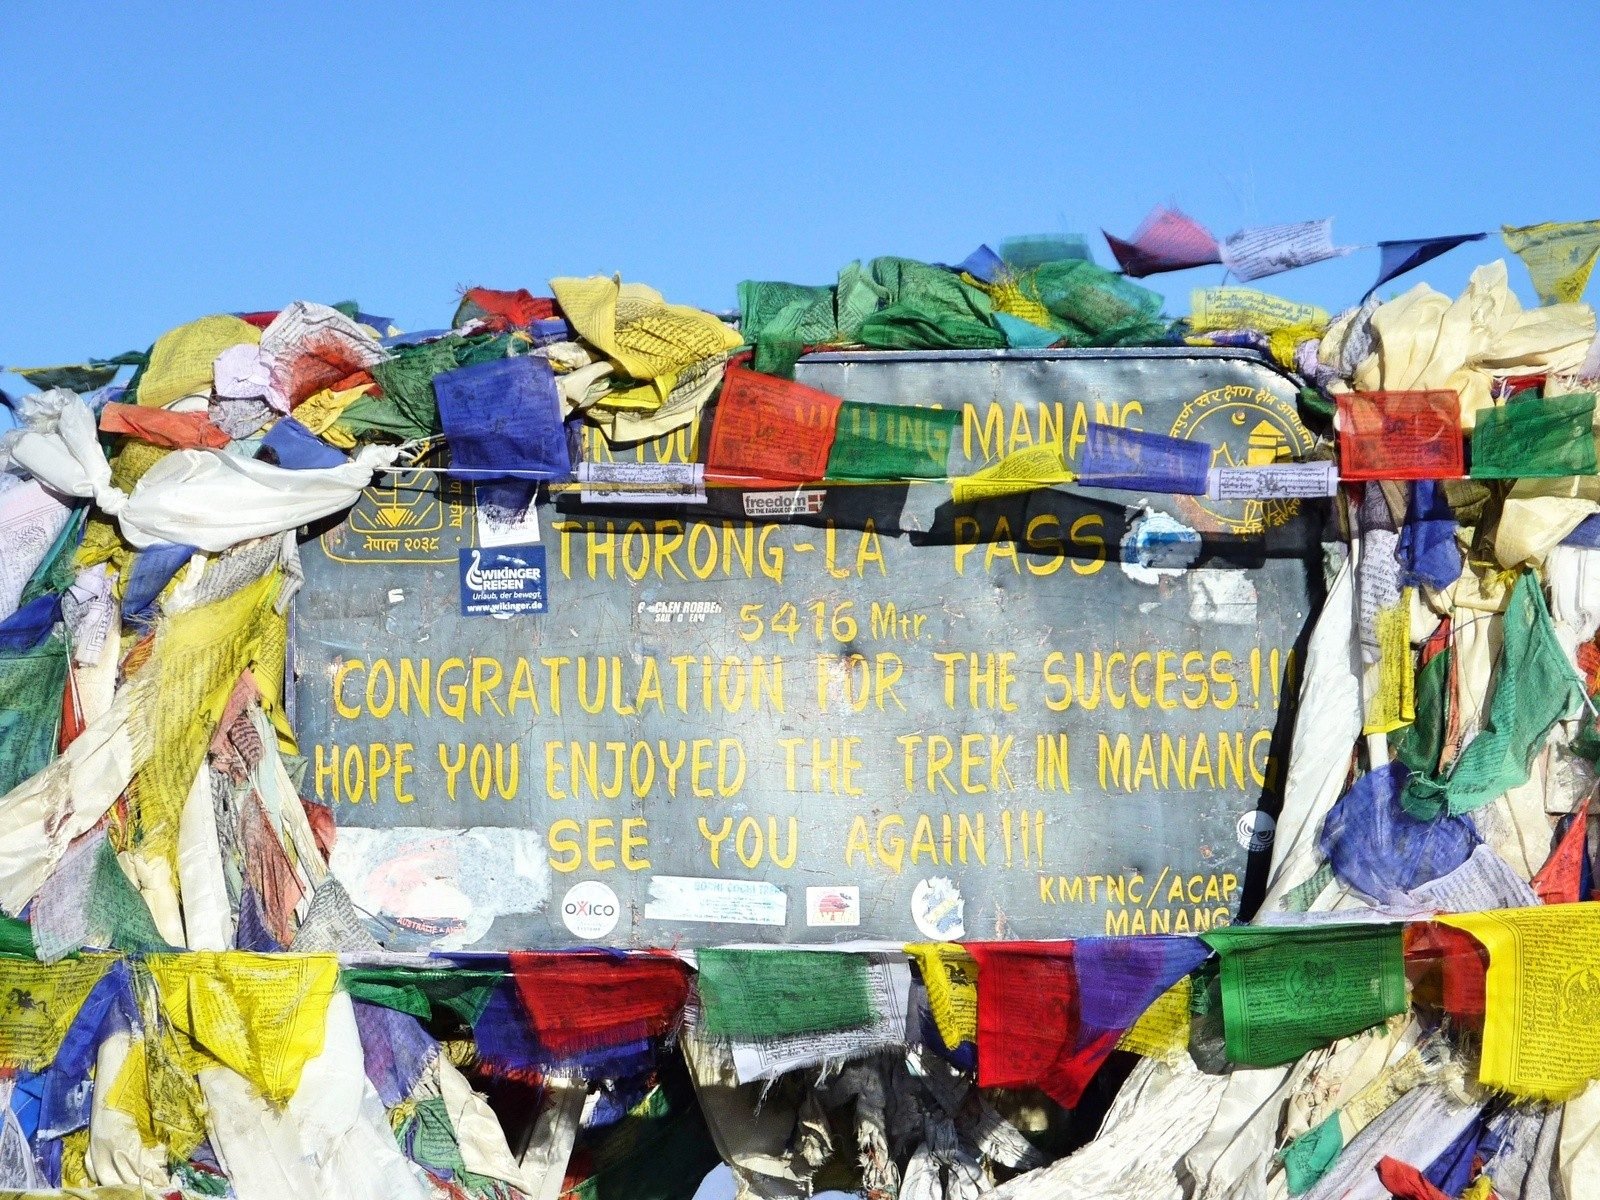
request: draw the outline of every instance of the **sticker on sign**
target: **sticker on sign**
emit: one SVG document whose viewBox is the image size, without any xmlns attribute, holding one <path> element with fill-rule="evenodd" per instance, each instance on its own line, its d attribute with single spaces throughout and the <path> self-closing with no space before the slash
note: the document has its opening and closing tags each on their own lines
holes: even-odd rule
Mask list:
<svg viewBox="0 0 1600 1200">
<path fill-rule="evenodd" d="M 544 614 L 548 610 L 545 547 L 536 545 L 462 548 L 459 552 L 461 614 L 465 616 L 490 616 L 504 619 L 515 616 Z"/>
</svg>

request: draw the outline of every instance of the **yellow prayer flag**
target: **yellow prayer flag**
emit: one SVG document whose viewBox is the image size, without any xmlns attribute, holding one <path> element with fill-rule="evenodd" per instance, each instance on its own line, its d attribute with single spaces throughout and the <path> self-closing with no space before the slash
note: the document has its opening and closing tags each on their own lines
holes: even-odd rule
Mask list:
<svg viewBox="0 0 1600 1200">
<path fill-rule="evenodd" d="M 1578 222 L 1547 222 L 1525 227 L 1503 226 L 1502 232 L 1506 245 L 1523 261 L 1543 305 L 1578 302 L 1584 292 L 1600 251 L 1600 219 Z"/>
<path fill-rule="evenodd" d="M 1479 1078 L 1482 1085 L 1519 1097 L 1563 1103 L 1600 1075 L 1600 967 L 1595 964 L 1594 947 L 1600 940 L 1600 903 L 1586 902 L 1444 915 L 1435 919 L 1469 933 L 1488 950 L 1489 959 L 1486 977 L 1486 1009 Z"/>
<path fill-rule="evenodd" d="M 325 388 L 309 396 L 293 409 L 293 418 L 314 434 L 325 436 L 327 432 L 351 404 L 372 390 L 373 384 L 361 384 L 354 387 L 341 390 Z"/>
<path fill-rule="evenodd" d="M 0 1067 L 39 1071 L 54 1059 L 72 1019 L 77 1015 L 90 991 L 109 967 L 111 958 L 103 955 L 92 955 L 50 964 L 11 959 L 0 961 Z"/>
<path fill-rule="evenodd" d="M 271 1102 L 283 1104 L 295 1093 L 304 1066 L 323 1049 L 327 1009 L 338 983 L 338 963 L 335 955 L 272 955 L 235 951 L 198 951 L 183 954 L 153 955 L 147 960 L 160 995 L 162 1011 L 188 1043 L 198 1070 L 214 1059 L 246 1078 Z"/>
<path fill-rule="evenodd" d="M 916 959 L 928 994 L 930 1008 L 939 1033 L 948 1048 L 955 1049 L 963 1043 L 976 1041 L 977 967 L 975 959 L 957 943 L 920 943 L 905 946 L 906 952 Z"/>
<path fill-rule="evenodd" d="M 1192 980 L 1186 975 L 1159 996 L 1117 1043 L 1118 1049 L 1171 1063 L 1187 1052 L 1190 1038 Z"/>
<path fill-rule="evenodd" d="M 696 362 L 732 351 L 741 344 L 741 337 L 717 317 L 696 308 L 668 304 L 653 288 L 637 283 L 623 284 L 619 278 L 596 276 L 587 278 L 558 278 L 550 281 L 553 294 L 566 318 L 586 341 L 603 352 L 635 380 L 649 380 L 663 400 L 670 394 L 679 373 Z"/>
<path fill-rule="evenodd" d="M 1377 692 L 1368 699 L 1366 719 L 1363 730 L 1364 735 L 1385 734 L 1409 724 L 1415 719 L 1415 660 L 1410 641 L 1411 589 L 1403 589 L 1400 602 L 1377 613 L 1376 631 L 1381 655 L 1377 674 L 1378 682 Z"/>
<path fill-rule="evenodd" d="M 204 317 L 169 331 L 158 339 L 152 349 L 149 363 L 138 381 L 137 402 L 144 407 L 165 407 L 181 397 L 198 392 L 208 392 L 212 389 L 214 361 L 221 352 L 235 345 L 261 342 L 261 329 L 228 314 Z"/>
<path fill-rule="evenodd" d="M 1298 330 L 1308 337 L 1316 337 L 1329 325 L 1331 317 L 1327 311 L 1314 305 L 1297 303 L 1254 289 L 1238 287 L 1195 289 L 1191 295 L 1190 329 L 1196 334 L 1253 330 L 1269 334 L 1284 330 Z"/>
<path fill-rule="evenodd" d="M 953 501 L 957 503 L 968 503 L 1001 497 L 1072 482 L 1076 477 L 1066 464 L 1061 442 L 1053 441 L 1014 452 L 993 465 L 971 475 L 958 477 L 952 480 Z"/>
</svg>

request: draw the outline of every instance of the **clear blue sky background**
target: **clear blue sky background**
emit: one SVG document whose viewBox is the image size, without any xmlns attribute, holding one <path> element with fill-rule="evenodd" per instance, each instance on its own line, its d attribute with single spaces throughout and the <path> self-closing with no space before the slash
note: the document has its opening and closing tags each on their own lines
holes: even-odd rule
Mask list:
<svg viewBox="0 0 1600 1200">
<path fill-rule="evenodd" d="M 730 309 L 742 277 L 828 282 L 847 259 L 889 253 L 954 262 L 979 242 L 1030 232 L 1091 232 L 1099 261 L 1110 262 L 1098 229 L 1128 234 L 1154 202 L 1176 202 L 1222 236 L 1243 225 L 1336 216 L 1335 239 L 1348 244 L 1600 215 L 1600 110 L 1590 77 L 1600 54 L 1600 18 L 1592 0 L 1509 6 L 1501 3 L 963 4 L 926 0 L 916 4 L 315 4 L 9 5 L 0 26 L 0 145 L 7 169 L 0 195 L 0 362 L 36 366 L 145 347 L 166 328 L 205 313 L 351 298 L 411 329 L 445 324 L 463 285 L 541 288 L 551 275 L 617 271 L 687 303 Z M 1357 300 L 1376 274 L 1370 251 L 1266 281 L 1277 292 L 1337 308 Z M 1410 276 L 1454 293 L 1474 264 L 1504 253 L 1497 239 L 1461 249 Z M 1211 268 L 1156 278 L 1172 314 L 1187 312 L 1189 288 L 1221 279 Z M 1531 302 L 1524 271 L 1512 261 L 1512 279 Z"/>
</svg>

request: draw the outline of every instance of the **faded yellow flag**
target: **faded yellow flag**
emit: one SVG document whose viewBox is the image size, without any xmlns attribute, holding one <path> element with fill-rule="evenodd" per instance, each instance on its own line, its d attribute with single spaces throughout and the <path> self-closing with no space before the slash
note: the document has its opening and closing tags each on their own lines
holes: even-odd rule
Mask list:
<svg viewBox="0 0 1600 1200">
<path fill-rule="evenodd" d="M 1584 292 L 1600 251 L 1600 219 L 1578 222 L 1547 222 L 1524 227 L 1503 226 L 1502 232 L 1506 245 L 1523 261 L 1543 305 L 1578 302 Z"/>
</svg>

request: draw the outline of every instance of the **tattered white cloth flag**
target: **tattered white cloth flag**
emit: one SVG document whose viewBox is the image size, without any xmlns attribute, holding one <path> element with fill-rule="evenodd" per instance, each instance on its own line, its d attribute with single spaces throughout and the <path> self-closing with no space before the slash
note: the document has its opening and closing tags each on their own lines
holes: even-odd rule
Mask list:
<svg viewBox="0 0 1600 1200">
<path fill-rule="evenodd" d="M 92 499 L 106 515 L 117 518 L 123 537 L 138 550 L 162 542 L 192 545 L 204 551 L 220 551 L 247 540 L 291 530 L 351 506 L 370 481 L 375 470 L 392 465 L 400 453 L 397 447 L 364 446 L 351 462 L 332 468 L 291 470 L 258 460 L 212 451 L 186 450 L 170 453 L 149 469 L 128 494 L 112 485 L 110 467 L 99 444 L 94 415 L 81 399 L 73 395 L 64 405 L 54 432 L 24 431 L 11 446 L 13 459 L 58 493 Z"/>
<path fill-rule="evenodd" d="M 1222 242 L 1221 261 L 1240 280 L 1249 281 L 1350 253 L 1355 247 L 1335 247 L 1332 242 L 1332 218 L 1320 220 L 1248 228 L 1235 233 Z"/>
</svg>

